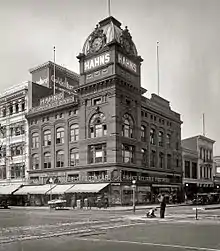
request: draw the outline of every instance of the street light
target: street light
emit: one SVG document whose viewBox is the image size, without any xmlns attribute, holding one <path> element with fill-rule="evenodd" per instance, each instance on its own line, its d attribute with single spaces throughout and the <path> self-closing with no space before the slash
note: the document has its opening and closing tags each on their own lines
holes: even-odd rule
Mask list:
<svg viewBox="0 0 220 251">
<path fill-rule="evenodd" d="M 52 199 L 52 187 L 53 179 L 51 178 L 49 179 L 50 187 L 50 202 Z"/>
<path fill-rule="evenodd" d="M 136 180 L 132 180 L 133 196 L 133 213 L 135 213 L 135 196 L 136 184 Z"/>
</svg>

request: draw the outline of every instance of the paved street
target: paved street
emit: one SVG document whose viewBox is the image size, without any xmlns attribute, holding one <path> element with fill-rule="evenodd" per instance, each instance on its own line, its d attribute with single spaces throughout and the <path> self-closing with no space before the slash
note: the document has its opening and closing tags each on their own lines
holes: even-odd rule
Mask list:
<svg viewBox="0 0 220 251">
<path fill-rule="evenodd" d="M 0 250 L 14 251 L 21 250 L 48 250 L 103 250 L 103 248 L 110 250 L 134 250 L 204 250 L 210 251 L 220 250 L 219 234 L 220 230 L 220 210 L 207 210 L 199 212 L 199 220 L 195 220 L 195 213 L 190 206 L 174 208 L 167 208 L 165 219 L 147 219 L 144 215 L 145 210 L 138 210 L 134 216 L 131 211 L 79 210 L 56 211 L 47 209 L 24 209 L 13 208 L 10 210 L 0 210 Z"/>
</svg>

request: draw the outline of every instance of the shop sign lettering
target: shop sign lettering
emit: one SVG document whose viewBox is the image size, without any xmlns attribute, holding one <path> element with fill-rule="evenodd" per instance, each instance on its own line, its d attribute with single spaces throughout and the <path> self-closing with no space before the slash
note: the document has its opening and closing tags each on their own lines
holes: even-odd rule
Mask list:
<svg viewBox="0 0 220 251">
<path fill-rule="evenodd" d="M 119 63 L 123 66 L 136 73 L 137 71 L 137 65 L 130 60 L 126 57 L 122 55 L 119 53 L 118 56 L 118 63 Z"/>
<path fill-rule="evenodd" d="M 62 93 L 58 93 L 60 94 L 53 95 L 40 99 L 40 105 L 45 105 L 49 104 L 53 102 L 55 102 L 64 98 L 64 94 Z"/>
<path fill-rule="evenodd" d="M 69 84 L 66 78 L 65 78 L 64 82 L 63 79 L 59 77 L 55 78 L 53 74 L 51 77 L 51 81 L 54 83 L 55 81 L 55 84 L 58 84 L 63 87 L 69 90 L 75 89 L 74 88 L 74 86 Z"/>
<path fill-rule="evenodd" d="M 110 61 L 110 53 L 106 53 L 104 54 L 103 54 L 94 58 L 87 60 L 84 62 L 84 71 L 88 71 L 101 66 L 108 64 Z"/>
</svg>

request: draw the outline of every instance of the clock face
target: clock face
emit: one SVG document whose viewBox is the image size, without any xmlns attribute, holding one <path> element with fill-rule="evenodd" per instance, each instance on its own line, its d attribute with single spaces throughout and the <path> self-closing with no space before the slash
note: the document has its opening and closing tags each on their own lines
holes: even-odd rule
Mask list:
<svg viewBox="0 0 220 251">
<path fill-rule="evenodd" d="M 103 42 L 101 38 L 98 38 L 94 39 L 94 40 L 92 44 L 92 49 L 93 47 L 94 51 L 99 51 L 97 50 L 101 49 L 102 45 Z"/>
</svg>

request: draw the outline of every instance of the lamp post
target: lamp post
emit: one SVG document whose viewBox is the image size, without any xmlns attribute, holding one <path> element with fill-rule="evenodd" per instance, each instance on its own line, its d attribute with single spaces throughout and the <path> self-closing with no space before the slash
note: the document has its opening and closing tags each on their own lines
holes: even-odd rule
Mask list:
<svg viewBox="0 0 220 251">
<path fill-rule="evenodd" d="M 51 178 L 49 179 L 50 187 L 50 202 L 52 199 L 52 187 L 53 179 Z"/>
<path fill-rule="evenodd" d="M 136 180 L 132 180 L 133 196 L 133 213 L 135 213 L 135 196 L 136 184 Z"/>
</svg>

